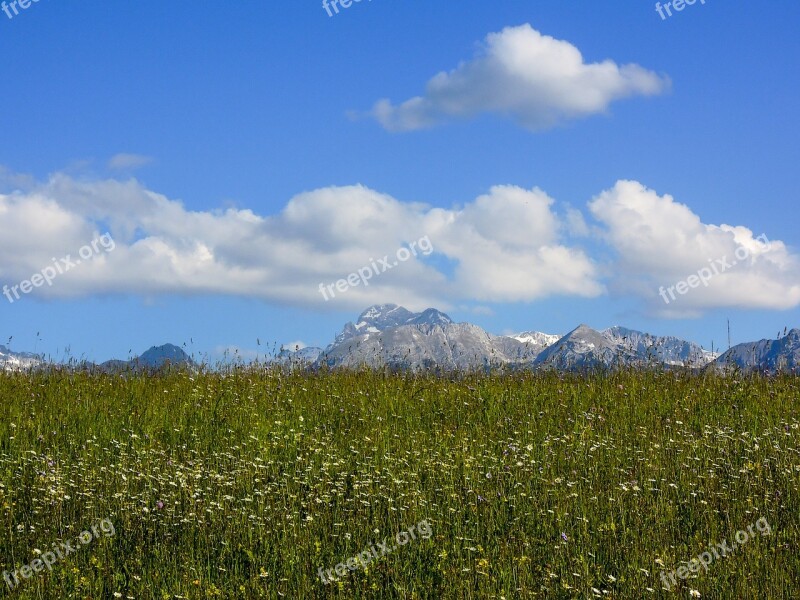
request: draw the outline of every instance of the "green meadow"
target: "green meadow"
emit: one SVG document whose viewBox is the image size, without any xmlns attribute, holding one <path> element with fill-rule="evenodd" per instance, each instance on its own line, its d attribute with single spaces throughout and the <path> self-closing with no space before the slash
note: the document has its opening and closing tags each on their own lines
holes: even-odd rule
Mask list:
<svg viewBox="0 0 800 600">
<path fill-rule="evenodd" d="M 226 372 L 166 373 L 155 376 L 45 372 L 0 375 L 0 570 L 10 574 L 106 518 L 113 524 L 114 535 L 101 535 L 14 586 L 0 581 L 1 597 L 26 599 L 375 598 L 800 598 L 800 380 L 796 377 L 746 377 L 639 372 L 579 376 L 552 373 L 443 376 L 366 372 L 293 373 L 249 368 Z M 414 539 L 325 585 L 317 575 L 427 519 L 431 535 Z M 732 550 L 702 566 L 688 561 L 726 541 Z M 736 534 L 751 527 L 746 541 L 732 549 Z M 682 566 L 685 577 L 663 584 Z"/>
</svg>

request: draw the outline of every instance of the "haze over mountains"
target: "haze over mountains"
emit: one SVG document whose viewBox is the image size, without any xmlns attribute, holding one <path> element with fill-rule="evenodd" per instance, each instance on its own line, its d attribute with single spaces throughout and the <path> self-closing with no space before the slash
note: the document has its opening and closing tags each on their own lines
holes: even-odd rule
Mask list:
<svg viewBox="0 0 800 600">
<path fill-rule="evenodd" d="M 455 322 L 445 313 L 431 308 L 417 314 L 395 304 L 374 305 L 363 312 L 355 323 L 348 322 L 327 348 L 282 349 L 270 362 L 301 367 L 358 368 L 381 368 L 450 371 L 500 368 L 531 369 L 582 370 L 628 367 L 739 369 L 745 371 L 796 371 L 800 365 L 800 329 L 793 329 L 777 340 L 764 340 L 736 345 L 719 356 L 693 343 L 670 336 L 658 336 L 617 326 L 599 331 L 582 324 L 565 335 L 528 331 L 512 335 L 494 335 L 473 324 Z M 97 365 L 81 362 L 80 367 L 93 367 L 104 371 L 151 370 L 167 365 L 197 367 L 193 359 L 177 346 L 168 344 L 151 348 L 139 357 L 127 361 L 113 360 Z M 0 345 L 0 367 L 6 370 L 21 370 L 47 365 L 45 359 L 34 354 L 13 352 Z"/>
<path fill-rule="evenodd" d="M 156 370 L 168 365 L 195 367 L 198 366 L 192 358 L 180 348 L 172 344 L 166 344 L 158 347 L 154 346 L 139 356 L 129 360 L 120 360 L 112 359 L 99 364 L 95 364 L 88 361 L 80 361 L 69 364 L 70 366 L 81 369 L 95 369 L 106 372 L 141 371 L 147 371 Z M 7 371 L 24 370 L 46 366 L 52 364 L 45 357 L 30 353 L 18 353 L 10 351 L 4 346 L 0 345 L 0 368 Z"/>
</svg>

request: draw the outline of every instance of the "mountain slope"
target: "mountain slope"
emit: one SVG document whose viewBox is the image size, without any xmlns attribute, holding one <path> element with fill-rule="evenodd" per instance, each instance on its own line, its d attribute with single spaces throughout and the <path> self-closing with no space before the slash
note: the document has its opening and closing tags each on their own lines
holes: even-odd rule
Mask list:
<svg viewBox="0 0 800 600">
<path fill-rule="evenodd" d="M 534 368 L 548 368 L 560 370 L 579 370 L 610 367 L 623 364 L 628 364 L 637 360 L 637 356 L 635 352 L 602 333 L 582 324 L 540 353 L 536 358 L 533 364 Z"/>
<path fill-rule="evenodd" d="M 704 349 L 698 345 L 672 336 L 657 336 L 618 326 L 614 326 L 601 332 L 606 337 L 634 352 L 642 359 L 648 362 L 654 361 L 674 366 L 682 365 L 703 366 L 714 360 L 716 355 Z"/>
<path fill-rule="evenodd" d="M 158 370 L 165 367 L 183 367 L 194 369 L 198 366 L 192 358 L 179 347 L 172 344 L 165 344 L 160 346 L 153 346 L 141 355 L 128 361 L 118 360 L 109 360 L 97 366 L 102 370 L 109 372 L 132 371 L 147 371 Z"/>
<path fill-rule="evenodd" d="M 394 304 L 372 306 L 360 315 L 357 324 L 349 323 L 320 357 L 318 363 L 333 367 L 364 367 L 377 368 L 385 366 L 398 369 L 440 369 L 444 370 L 479 369 L 500 366 L 519 368 L 550 368 L 562 370 L 577 370 L 631 366 L 678 366 L 701 367 L 713 360 L 714 356 L 697 345 L 674 337 L 661 337 L 621 327 L 613 327 L 600 332 L 583 324 L 563 337 L 531 331 L 509 336 L 493 336 L 477 326 L 468 323 L 456 324 L 445 314 L 432 308 L 416 314 Z"/>
<path fill-rule="evenodd" d="M 31 353 L 21 352 L 14 352 L 10 350 L 4 345 L 0 345 L 0 369 L 7 371 L 11 371 L 24 370 L 41 366 L 44 362 L 42 357 Z"/>
<path fill-rule="evenodd" d="M 534 368 L 552 368 L 562 370 L 577 370 L 634 366 L 673 366 L 702 367 L 714 359 L 713 355 L 695 344 L 669 336 L 665 337 L 657 336 L 617 326 L 601 331 L 595 330 L 586 325 L 582 325 L 545 349 L 534 361 Z"/>
<path fill-rule="evenodd" d="M 522 360 L 526 357 L 525 345 L 511 338 L 490 335 L 478 326 L 466 323 L 450 324 L 414 324 L 397 326 L 383 331 L 367 333 L 350 338 L 326 350 L 320 357 L 319 362 L 330 367 L 362 367 L 379 368 L 385 366 L 395 369 L 419 370 L 424 369 L 459 370 L 481 369 L 497 367 Z"/>
<path fill-rule="evenodd" d="M 792 329 L 783 337 L 776 340 L 763 339 L 759 341 L 740 344 L 733 347 L 721 355 L 714 364 L 715 368 L 719 370 L 739 369 L 748 372 L 756 371 L 769 372 L 785 371 L 796 372 L 800 370 L 800 329 Z"/>
<path fill-rule="evenodd" d="M 447 315 L 435 309 L 428 309 L 420 313 L 414 313 L 395 304 L 373 305 L 362 313 L 355 324 L 351 322 L 346 324 L 329 348 L 339 344 L 347 340 L 364 334 L 380 332 L 403 325 L 425 324 L 432 325 L 446 325 L 453 322 Z"/>
<path fill-rule="evenodd" d="M 275 357 L 271 358 L 268 362 L 281 365 L 304 366 L 311 365 L 315 363 L 323 351 L 323 348 L 313 347 L 306 347 L 293 350 L 286 348 L 281 348 L 280 352 Z"/>
<path fill-rule="evenodd" d="M 559 335 L 549 334 L 533 331 L 528 331 L 512 335 L 506 336 L 521 342 L 537 345 L 544 348 L 549 346 L 561 339 L 563 336 Z"/>
<path fill-rule="evenodd" d="M 457 324 L 447 315 L 435 309 L 428 309 L 418 314 L 393 304 L 371 306 L 360 315 L 357 324 L 349 323 L 319 358 L 318 364 L 333 367 L 357 367 L 405 369 L 415 370 L 428 369 L 453 370 L 482 369 L 531 360 L 540 348 L 509 337 L 492 335 L 475 325 L 465 323 Z"/>
</svg>

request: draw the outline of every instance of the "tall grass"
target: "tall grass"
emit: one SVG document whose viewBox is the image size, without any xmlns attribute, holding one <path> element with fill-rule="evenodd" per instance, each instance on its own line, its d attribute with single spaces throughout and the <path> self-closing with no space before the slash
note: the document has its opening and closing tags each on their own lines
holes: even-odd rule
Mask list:
<svg viewBox="0 0 800 600">
<path fill-rule="evenodd" d="M 743 378 L 638 372 L 585 376 L 551 374 L 471 375 L 455 378 L 364 372 L 306 374 L 238 369 L 228 373 L 175 373 L 152 376 L 45 373 L 0 375 L 0 571 L 18 569 L 58 541 L 74 537 L 99 519 L 110 518 L 117 534 L 98 540 L 11 590 L 0 580 L 1 594 L 21 598 L 607 598 L 688 597 L 692 589 L 705 598 L 797 598 L 800 569 L 800 381 L 795 377 Z M 666 592 L 659 577 L 763 517 L 772 529 Z M 410 543 L 327 586 L 316 577 L 319 566 L 327 569 L 427 518 L 434 535 Z"/>
</svg>

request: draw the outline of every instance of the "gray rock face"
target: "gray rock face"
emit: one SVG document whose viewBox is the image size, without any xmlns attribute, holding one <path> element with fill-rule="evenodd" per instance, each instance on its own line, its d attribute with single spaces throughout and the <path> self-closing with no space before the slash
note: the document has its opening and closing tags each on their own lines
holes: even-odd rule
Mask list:
<svg viewBox="0 0 800 600">
<path fill-rule="evenodd" d="M 539 349 L 532 351 L 524 343 L 509 337 L 491 335 L 479 327 L 468 323 L 455 324 L 446 314 L 434 309 L 413 313 L 395 305 L 374 306 L 362 313 L 356 325 L 348 323 L 343 331 L 319 358 L 318 364 L 333 367 L 360 367 L 420 370 L 425 369 L 456 370 L 484 369 L 517 363 L 532 359 Z"/>
<path fill-rule="evenodd" d="M 428 309 L 421 313 L 414 313 L 395 304 L 386 304 L 371 306 L 361 314 L 354 325 L 351 321 L 345 325 L 343 330 L 337 337 L 329 349 L 347 340 L 364 334 L 381 332 L 398 326 L 415 324 L 444 325 L 451 324 L 452 320 L 445 314 L 435 309 Z"/>
<path fill-rule="evenodd" d="M 657 336 L 617 326 L 601 331 L 594 330 L 586 325 L 581 325 L 542 352 L 534 362 L 534 367 L 564 370 L 578 370 L 635 366 L 675 366 L 702 367 L 714 359 L 713 355 L 695 344 L 669 336 L 665 337 Z"/>
<path fill-rule="evenodd" d="M 784 336 L 776 340 L 763 340 L 736 345 L 721 355 L 714 364 L 715 369 L 726 371 L 738 369 L 747 372 L 759 371 L 764 372 L 800 372 L 800 329 L 793 329 Z"/>
<path fill-rule="evenodd" d="M 318 364 L 331 367 L 372 368 L 461 370 L 472 369 L 485 369 L 503 366 L 515 368 L 550 368 L 562 370 L 580 370 L 629 366 L 704 366 L 715 357 L 697 345 L 672 337 L 661 337 L 620 327 L 597 331 L 583 324 L 563 337 L 532 331 L 510 336 L 493 336 L 477 326 L 466 323 L 456 324 L 446 315 L 431 308 L 418 314 L 394 305 L 373 306 L 360 316 L 357 324 L 348 323 L 332 345 L 319 357 Z"/>
<path fill-rule="evenodd" d="M 638 360 L 637 355 L 633 350 L 613 338 L 591 328 L 586 325 L 581 325 L 547 348 L 537 356 L 533 364 L 534 368 L 544 368 L 562 370 L 581 370 L 619 366 L 630 364 Z"/>
<path fill-rule="evenodd" d="M 271 359 L 269 362 L 286 366 L 309 366 L 316 362 L 323 350 L 317 347 L 307 347 L 294 350 L 283 348 L 278 355 Z"/>
<path fill-rule="evenodd" d="M 658 336 L 629 329 L 618 326 L 601 331 L 603 335 L 632 351 L 642 359 L 675 366 L 683 365 L 696 366 L 704 366 L 714 360 L 717 355 L 704 349 L 698 345 L 672 336 Z"/>
</svg>

